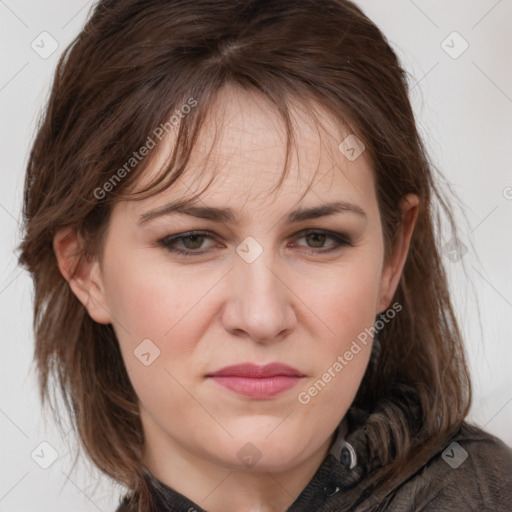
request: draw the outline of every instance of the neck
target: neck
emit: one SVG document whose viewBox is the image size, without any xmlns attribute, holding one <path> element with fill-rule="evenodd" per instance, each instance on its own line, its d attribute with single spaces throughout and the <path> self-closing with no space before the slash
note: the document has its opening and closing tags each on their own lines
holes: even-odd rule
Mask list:
<svg viewBox="0 0 512 512">
<path fill-rule="evenodd" d="M 273 471 L 266 468 L 258 468 L 257 464 L 251 468 L 234 467 L 216 460 L 212 460 L 186 449 L 172 439 L 154 423 L 145 421 L 146 440 L 144 462 L 149 471 L 158 479 L 202 508 L 211 512 L 284 512 L 289 508 L 312 478 L 331 448 L 336 432 L 327 438 L 324 443 L 307 458 L 283 471 Z M 348 427 L 346 418 L 340 426 L 341 435 L 345 436 Z"/>
</svg>

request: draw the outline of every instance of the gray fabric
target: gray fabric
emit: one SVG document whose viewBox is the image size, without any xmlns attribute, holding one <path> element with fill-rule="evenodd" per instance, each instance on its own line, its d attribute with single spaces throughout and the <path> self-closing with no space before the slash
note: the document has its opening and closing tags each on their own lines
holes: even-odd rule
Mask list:
<svg viewBox="0 0 512 512">
<path fill-rule="evenodd" d="M 353 509 L 357 512 L 378 512 L 382 511 L 405 512 L 451 512 L 455 511 L 512 512 L 512 449 L 497 438 L 465 422 L 458 434 L 451 440 L 458 444 L 451 450 L 451 444 L 444 448 L 434 457 L 385 496 L 375 496 Z M 339 510 L 339 505 L 343 506 L 343 495 L 332 501 L 329 507 L 320 509 L 325 512 L 333 512 Z M 462 459 L 460 455 L 467 452 L 467 458 L 457 465 Z M 446 460 L 450 460 L 455 466 L 451 466 Z"/>
</svg>

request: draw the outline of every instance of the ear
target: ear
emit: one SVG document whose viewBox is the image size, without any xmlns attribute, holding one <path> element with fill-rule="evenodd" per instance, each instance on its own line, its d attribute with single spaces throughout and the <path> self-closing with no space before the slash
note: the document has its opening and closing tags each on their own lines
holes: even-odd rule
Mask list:
<svg viewBox="0 0 512 512">
<path fill-rule="evenodd" d="M 111 324 L 111 316 L 106 307 L 104 290 L 99 263 L 96 258 L 90 258 L 80 257 L 80 250 L 83 245 L 83 238 L 73 228 L 65 228 L 58 231 L 53 240 L 53 247 L 61 273 L 80 302 L 84 305 L 92 319 L 101 324 Z"/>
<path fill-rule="evenodd" d="M 419 208 L 419 199 L 417 195 L 409 194 L 402 200 L 401 207 L 401 220 L 394 246 L 388 259 L 384 264 L 381 279 L 380 293 L 377 308 L 378 313 L 384 312 L 390 305 L 398 285 L 407 256 L 413 231 L 417 220 Z"/>
</svg>

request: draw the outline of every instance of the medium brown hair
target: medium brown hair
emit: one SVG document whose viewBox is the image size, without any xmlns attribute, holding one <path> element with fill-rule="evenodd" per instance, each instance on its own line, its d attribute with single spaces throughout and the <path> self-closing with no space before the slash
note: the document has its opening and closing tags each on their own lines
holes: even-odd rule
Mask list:
<svg viewBox="0 0 512 512">
<path fill-rule="evenodd" d="M 440 216 L 444 211 L 455 233 L 455 224 L 437 183 L 438 179 L 419 135 L 408 95 L 408 77 L 382 32 L 352 2 L 344 0 L 295 0 L 288 2 L 256 0 L 102 0 L 96 5 L 84 28 L 59 59 L 48 104 L 42 116 L 27 166 L 24 200 L 24 235 L 19 262 L 32 273 L 35 289 L 34 313 L 35 357 L 43 403 L 56 399 L 52 391 L 60 389 L 85 452 L 103 472 L 131 490 L 132 505 L 140 510 L 151 510 L 151 497 L 142 471 L 143 435 L 136 395 L 128 376 L 112 326 L 93 322 L 59 271 L 52 244 L 55 233 L 66 226 L 76 229 L 85 240 L 82 256 L 98 255 L 112 207 L 118 200 L 148 197 L 172 185 L 184 171 L 201 127 L 220 89 L 229 84 L 264 96 L 282 117 L 288 137 L 287 160 L 293 133 L 289 105 L 314 99 L 362 140 L 372 161 L 387 255 L 400 221 L 399 203 L 409 192 L 420 196 L 420 208 L 406 263 L 394 298 L 404 309 L 379 333 L 380 350 L 367 369 L 353 405 L 376 412 L 366 429 L 371 448 L 388 462 L 364 484 L 369 492 L 382 488 L 434 454 L 461 425 L 471 403 L 471 386 L 460 332 L 452 305 L 438 239 Z M 138 194 L 131 194 L 134 182 L 152 162 L 154 151 L 113 184 L 112 177 L 161 125 L 193 97 L 198 104 L 179 120 L 173 153 L 154 181 Z M 110 179 L 109 193 L 98 193 Z"/>
</svg>

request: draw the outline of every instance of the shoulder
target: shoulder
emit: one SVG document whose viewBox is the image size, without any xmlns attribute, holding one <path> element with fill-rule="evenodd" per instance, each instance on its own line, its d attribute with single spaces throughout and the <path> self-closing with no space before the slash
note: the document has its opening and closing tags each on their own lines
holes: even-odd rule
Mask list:
<svg viewBox="0 0 512 512">
<path fill-rule="evenodd" d="M 512 449 L 498 438 L 468 423 L 464 422 L 460 430 L 451 438 L 450 442 L 416 473 L 393 492 L 382 510 L 404 511 L 415 510 L 425 512 L 463 511 L 470 510 L 502 512 L 512 512 Z"/>
</svg>

